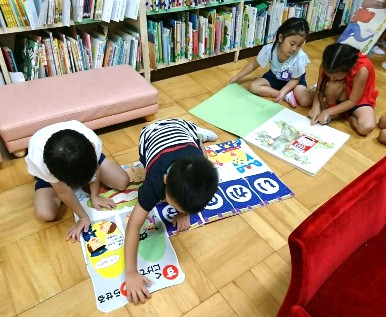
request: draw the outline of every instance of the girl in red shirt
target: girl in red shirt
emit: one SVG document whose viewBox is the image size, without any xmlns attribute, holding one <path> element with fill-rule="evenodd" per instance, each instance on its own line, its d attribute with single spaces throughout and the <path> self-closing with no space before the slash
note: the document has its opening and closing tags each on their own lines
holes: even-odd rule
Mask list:
<svg viewBox="0 0 386 317">
<path fill-rule="evenodd" d="M 318 123 L 325 124 L 330 122 L 331 118 L 339 114 L 343 114 L 348 120 L 352 128 L 360 135 L 366 136 L 373 131 L 376 126 L 376 122 L 374 110 L 376 99 L 379 93 L 375 88 L 375 73 L 373 65 L 367 56 L 348 44 L 334 43 L 325 48 L 319 72 L 319 77 L 315 95 L 314 93 L 312 109 L 308 112 L 311 119 L 311 125 Z"/>
</svg>

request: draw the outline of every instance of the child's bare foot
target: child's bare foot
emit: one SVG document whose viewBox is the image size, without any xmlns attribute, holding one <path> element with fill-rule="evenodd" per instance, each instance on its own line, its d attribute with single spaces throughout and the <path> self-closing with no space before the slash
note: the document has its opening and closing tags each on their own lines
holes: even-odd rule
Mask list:
<svg viewBox="0 0 386 317">
<path fill-rule="evenodd" d="M 386 116 L 382 116 L 379 120 L 378 124 L 378 128 L 381 129 L 386 129 Z"/>
<path fill-rule="evenodd" d="M 386 129 L 382 129 L 379 134 L 378 139 L 379 142 L 386 145 Z"/>
</svg>

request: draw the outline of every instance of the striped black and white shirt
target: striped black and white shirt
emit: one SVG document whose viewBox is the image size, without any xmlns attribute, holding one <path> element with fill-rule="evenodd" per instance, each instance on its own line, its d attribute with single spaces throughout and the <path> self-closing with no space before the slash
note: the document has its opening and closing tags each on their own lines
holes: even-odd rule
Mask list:
<svg viewBox="0 0 386 317">
<path fill-rule="evenodd" d="M 142 208 L 150 212 L 160 200 L 165 199 L 165 191 L 164 176 L 169 168 L 176 159 L 192 155 L 203 155 L 197 135 L 197 129 L 194 123 L 180 119 L 167 119 L 158 121 L 142 129 L 140 136 L 139 145 L 140 162 L 144 165 L 146 172 L 145 180 L 139 191 L 138 201 Z"/>
</svg>

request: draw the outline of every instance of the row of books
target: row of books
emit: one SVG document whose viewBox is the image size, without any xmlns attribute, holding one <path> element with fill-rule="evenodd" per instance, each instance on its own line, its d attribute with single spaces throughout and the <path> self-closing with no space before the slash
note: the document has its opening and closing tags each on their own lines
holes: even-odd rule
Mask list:
<svg viewBox="0 0 386 317">
<path fill-rule="evenodd" d="M 15 54 L 7 47 L 1 47 L 0 65 L 3 77 L 6 84 L 13 83 L 12 76 L 19 71 L 23 76 L 23 80 L 30 80 L 72 73 L 96 68 L 112 66 L 122 64 L 128 64 L 139 71 L 142 67 L 142 50 L 141 43 L 138 31 L 130 25 L 126 25 L 120 29 L 113 32 L 109 32 L 107 27 L 98 26 L 99 30 L 88 32 L 84 32 L 71 27 L 69 34 L 58 32 L 53 32 L 46 30 L 21 35 L 16 38 L 15 43 Z"/>
<path fill-rule="evenodd" d="M 147 0 L 146 3 L 146 7 L 148 11 L 171 10 L 169 9 L 187 6 L 190 7 L 199 7 L 201 8 L 208 4 L 217 4 L 221 5 L 224 1 L 225 0 Z M 235 0 L 235 2 L 241 2 L 236 0 Z"/>
<path fill-rule="evenodd" d="M 66 26 L 70 26 L 70 21 L 81 22 L 85 18 L 106 21 L 104 22 L 117 21 L 122 21 L 126 18 L 136 19 L 138 15 L 140 0 L 24 0 L 0 0 L 0 27 L 5 28 L 20 27 L 29 26 L 33 29 L 40 28 L 45 25 L 51 25 L 55 23 L 62 23 Z"/>
<path fill-rule="evenodd" d="M 287 6 L 288 6 L 288 10 L 285 10 L 284 14 L 287 14 L 287 17 L 282 19 L 284 20 L 293 17 L 302 18 L 306 19 L 309 3 L 310 2 L 306 1 L 304 2 L 288 3 Z"/>
<path fill-rule="evenodd" d="M 199 58 L 203 58 L 223 52 L 229 52 L 234 48 L 238 46 L 239 39 L 238 26 L 239 21 L 238 16 L 239 6 L 234 6 L 230 7 L 222 6 L 215 9 L 211 8 L 200 10 L 200 15 L 193 12 L 185 12 L 177 14 L 174 19 L 167 17 L 162 20 L 148 20 L 148 31 L 149 47 L 151 54 L 151 67 L 155 68 L 157 64 L 169 64 L 184 59 L 192 60 Z"/>
<path fill-rule="evenodd" d="M 309 24 L 311 32 L 315 32 L 328 29 L 331 29 L 334 21 L 338 3 L 338 1 L 334 0 L 328 0 L 330 1 L 322 0 L 311 0 L 309 6 L 306 18 Z"/>
<path fill-rule="evenodd" d="M 251 47 L 273 41 L 277 29 L 282 22 L 285 3 L 275 0 L 269 3 L 244 4 L 242 15 L 239 5 L 223 6 L 200 9 L 198 14 L 194 11 L 190 11 L 174 14 L 171 19 L 169 14 L 160 19 L 148 19 L 148 35 L 151 67 L 155 69 L 160 64 L 170 65 L 184 59 L 191 60 L 198 59 L 229 52 L 240 47 L 244 48 Z"/>
</svg>

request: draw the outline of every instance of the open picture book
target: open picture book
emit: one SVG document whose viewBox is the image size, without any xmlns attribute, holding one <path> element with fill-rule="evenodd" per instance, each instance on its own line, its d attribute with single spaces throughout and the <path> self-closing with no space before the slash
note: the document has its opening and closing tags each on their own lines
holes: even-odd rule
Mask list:
<svg viewBox="0 0 386 317">
<path fill-rule="evenodd" d="M 200 118 L 224 130 L 241 137 L 249 143 L 283 160 L 310 175 L 315 175 L 345 143 L 349 138 L 348 134 L 328 126 L 318 124 L 311 126 L 308 118 L 276 103 L 257 96 L 253 94 L 238 84 L 234 83 L 225 87 L 202 103 L 189 111 Z"/>
</svg>

